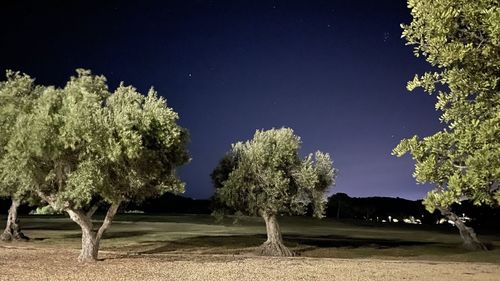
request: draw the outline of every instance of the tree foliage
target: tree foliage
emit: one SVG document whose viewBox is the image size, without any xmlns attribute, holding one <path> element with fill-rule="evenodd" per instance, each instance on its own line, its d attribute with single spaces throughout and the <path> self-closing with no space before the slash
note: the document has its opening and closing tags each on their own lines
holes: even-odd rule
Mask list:
<svg viewBox="0 0 500 281">
<path fill-rule="evenodd" d="M 132 87 L 127 87 L 122 84 L 113 93 L 109 93 L 104 76 L 92 76 L 89 71 L 78 70 L 78 76 L 72 78 L 62 90 L 52 87 L 45 89 L 37 101 L 33 111 L 23 116 L 15 123 L 13 135 L 7 146 L 8 153 L 2 163 L 6 171 L 13 170 L 6 175 L 21 177 L 26 187 L 31 188 L 44 195 L 59 208 L 81 208 L 87 206 L 95 196 L 109 203 L 124 199 L 142 199 L 149 196 L 167 191 L 182 192 L 184 187 L 173 172 L 175 167 L 187 163 L 188 157 L 186 149 L 187 131 L 176 124 L 178 117 L 174 111 L 166 106 L 166 102 L 151 89 L 146 97 L 139 93 Z"/>
<path fill-rule="evenodd" d="M 323 194 L 334 182 L 336 173 L 329 155 L 318 151 L 314 155 L 310 154 L 302 160 L 298 154 L 301 142 L 300 138 L 294 134 L 292 129 L 283 128 L 256 132 L 252 140 L 236 143 L 220 162 L 212 174 L 212 178 L 216 189 L 216 198 L 232 208 L 250 215 L 275 214 L 304 214 L 309 204 L 313 204 L 315 216 L 319 217 L 323 216 L 326 201 Z"/>
<path fill-rule="evenodd" d="M 410 153 L 416 162 L 414 176 L 419 183 L 433 183 L 436 187 L 427 194 L 424 202 L 429 212 L 439 207 L 446 208 L 465 199 L 470 199 L 476 204 L 498 205 L 500 201 L 499 183 L 500 179 L 500 6 L 497 0 L 479 0 L 475 1 L 457 0 L 430 1 L 426 0 L 408 0 L 413 20 L 409 25 L 403 25 L 403 37 L 413 46 L 416 57 L 423 56 L 435 69 L 415 78 L 407 84 L 410 91 L 419 88 L 437 96 L 436 109 L 442 111 L 441 120 L 447 127 L 431 136 L 422 138 L 415 136 L 409 139 L 405 139 L 394 149 L 393 154 L 400 156 Z"/>
<path fill-rule="evenodd" d="M 19 117 L 31 111 L 34 102 L 43 90 L 43 86 L 36 86 L 32 78 L 25 74 L 8 70 L 6 73 L 6 80 L 0 83 L 0 161 L 6 156 L 7 152 L 6 148 L 14 132 L 14 126 Z M 0 174 L 0 195 L 7 196 L 22 197 L 23 189 L 18 189 L 18 185 L 14 176 L 9 180 Z"/>
</svg>

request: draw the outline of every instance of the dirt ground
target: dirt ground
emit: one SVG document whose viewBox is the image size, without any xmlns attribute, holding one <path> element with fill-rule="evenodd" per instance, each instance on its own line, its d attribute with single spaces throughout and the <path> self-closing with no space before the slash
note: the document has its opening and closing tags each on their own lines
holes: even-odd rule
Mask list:
<svg viewBox="0 0 500 281">
<path fill-rule="evenodd" d="M 273 258 L 242 256 L 194 255 L 153 255 L 123 256 L 115 253 L 105 252 L 100 253 L 101 261 L 85 264 L 76 262 L 78 251 L 72 250 L 17 247 L 0 247 L 0 280 L 165 280 L 309 280 L 457 280 L 500 280 L 500 265 L 483 263 L 417 262 L 359 259 L 299 258 Z"/>
</svg>

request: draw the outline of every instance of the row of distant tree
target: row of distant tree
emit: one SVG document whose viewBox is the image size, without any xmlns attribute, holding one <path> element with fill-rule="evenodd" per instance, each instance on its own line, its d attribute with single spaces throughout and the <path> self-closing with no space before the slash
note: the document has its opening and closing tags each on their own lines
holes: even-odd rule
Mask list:
<svg viewBox="0 0 500 281">
<path fill-rule="evenodd" d="M 421 200 L 414 201 L 401 198 L 381 197 L 363 197 L 365 198 L 350 197 L 343 193 L 337 193 L 328 198 L 328 202 L 326 212 L 327 217 L 342 219 L 349 219 L 362 220 L 374 222 L 389 222 L 389 216 L 394 221 L 395 218 L 399 223 L 404 223 L 405 219 L 415 223 L 417 221 L 423 224 L 435 224 L 444 218 L 440 212 L 436 211 L 431 213 L 426 210 Z M 455 204 L 451 206 L 451 210 L 455 213 L 460 215 L 464 219 L 469 220 L 468 225 L 485 230 L 489 230 L 498 229 L 498 221 L 500 218 L 500 208 L 485 206 L 478 206 L 469 201 L 464 201 L 459 204 Z"/>
<path fill-rule="evenodd" d="M 421 200 L 414 201 L 401 198 L 381 197 L 350 197 L 344 193 L 336 193 L 329 197 L 325 213 L 326 217 L 343 220 L 355 220 L 377 222 L 382 223 L 382 219 L 388 222 L 388 217 L 399 220 L 397 221 L 403 224 L 405 218 L 413 217 L 420 220 L 422 224 L 435 224 L 444 217 L 438 212 L 430 213 L 426 210 Z M 135 210 L 151 214 L 211 214 L 214 210 L 214 203 L 209 199 L 193 199 L 188 197 L 167 193 L 159 197 L 146 201 L 140 204 L 135 204 L 131 203 L 126 206 L 127 210 L 133 211 Z M 458 214 L 463 215 L 471 219 L 469 224 L 483 231 L 499 230 L 498 222 L 500 218 L 500 208 L 494 208 L 486 206 L 475 206 L 466 200 L 460 205 L 453 205 L 453 211 Z M 0 199 L 0 214 L 6 214 L 11 201 L 7 199 Z M 34 211 L 36 207 L 25 204 L 20 206 L 19 211 L 20 214 L 27 214 Z"/>
</svg>

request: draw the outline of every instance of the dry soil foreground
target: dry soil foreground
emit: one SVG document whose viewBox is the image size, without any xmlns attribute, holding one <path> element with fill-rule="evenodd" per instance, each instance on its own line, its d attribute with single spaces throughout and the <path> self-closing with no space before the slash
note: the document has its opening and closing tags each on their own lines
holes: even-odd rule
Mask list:
<svg viewBox="0 0 500 281">
<path fill-rule="evenodd" d="M 78 252 L 73 250 L 29 248 L 0 247 L 0 280 L 164 280 L 287 280 L 446 280 L 500 280 L 500 265 L 480 263 L 462 263 L 372 260 L 344 259 L 321 259 L 296 257 L 292 258 L 270 258 L 237 256 L 181 255 L 160 255 L 122 256 L 112 253 L 100 253 L 103 261 L 87 264 L 75 262 Z"/>
</svg>

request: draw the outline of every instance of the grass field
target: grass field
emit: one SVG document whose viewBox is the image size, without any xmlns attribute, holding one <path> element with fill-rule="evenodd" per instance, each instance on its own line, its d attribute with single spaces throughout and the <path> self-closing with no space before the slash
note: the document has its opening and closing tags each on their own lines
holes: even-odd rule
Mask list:
<svg viewBox="0 0 500 281">
<path fill-rule="evenodd" d="M 398 224 L 368 224 L 352 222 L 341 222 L 329 219 L 319 220 L 301 217 L 281 217 L 280 222 L 286 244 L 301 257 L 342 258 L 363 258 L 391 260 L 399 259 L 412 260 L 500 263 L 500 235 L 493 233 L 478 236 L 493 249 L 487 252 L 471 252 L 461 248 L 458 232 L 452 226 L 433 226 Z M 101 252 L 112 252 L 129 255 L 162 254 L 210 254 L 251 255 L 252 251 L 265 240 L 265 226 L 259 218 L 244 218 L 237 225 L 232 225 L 232 219 L 228 218 L 223 224 L 216 224 L 211 216 L 205 215 L 160 215 L 122 214 L 118 215 L 101 243 Z M 26 216 L 21 218 L 23 230 L 32 240 L 28 242 L 1 243 L 0 245 L 22 247 L 80 249 L 80 228 L 66 216 Z M 2 224 L 6 217 L 0 217 Z"/>
</svg>

